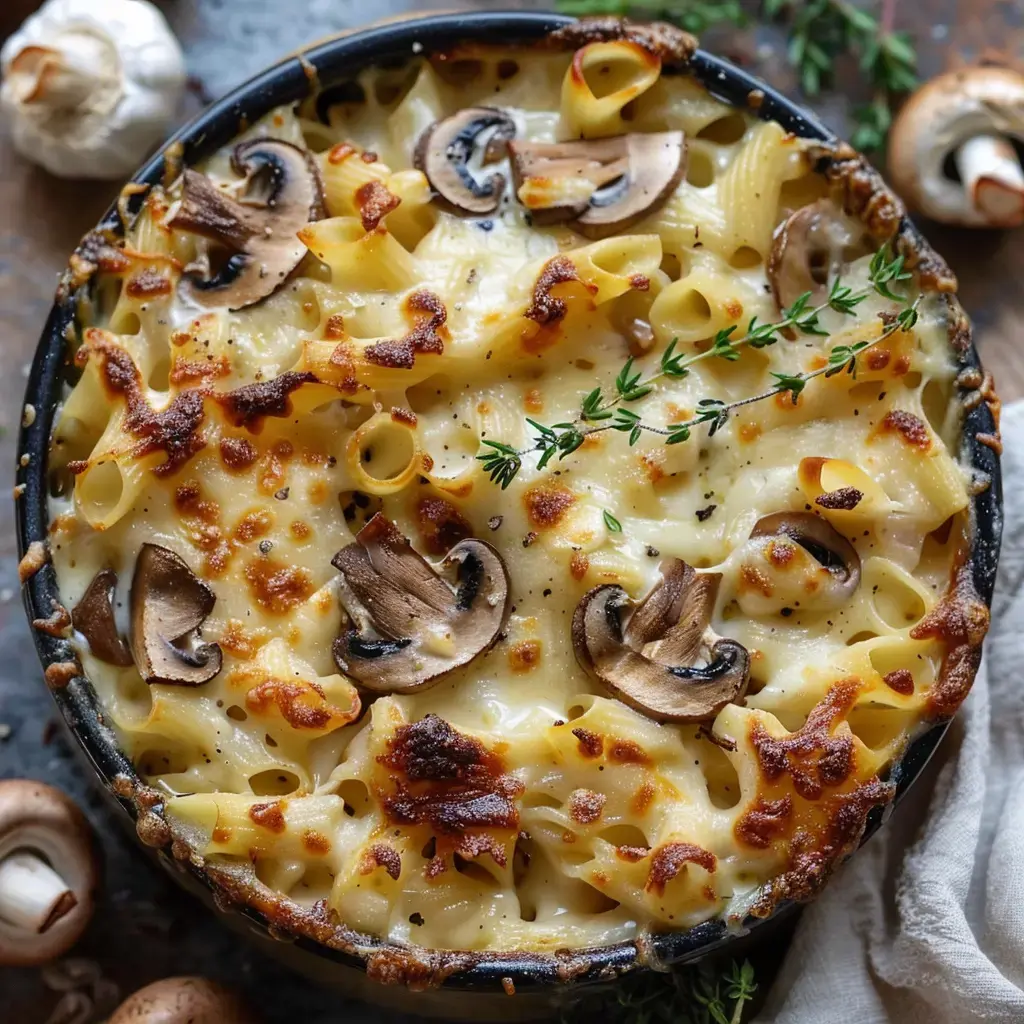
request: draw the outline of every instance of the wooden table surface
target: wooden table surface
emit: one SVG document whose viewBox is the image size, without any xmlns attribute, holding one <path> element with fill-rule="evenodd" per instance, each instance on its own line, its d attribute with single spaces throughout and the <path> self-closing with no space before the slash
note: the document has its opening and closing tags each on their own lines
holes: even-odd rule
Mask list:
<svg viewBox="0 0 1024 1024">
<path fill-rule="evenodd" d="M 102 909 L 76 953 L 93 959 L 103 976 L 125 991 L 167 973 L 200 971 L 245 988 L 265 1010 L 267 1020 L 319 1022 L 365 1019 L 349 1010 L 339 1016 L 337 1001 L 288 976 L 281 968 L 245 950 L 142 861 L 90 793 L 88 778 L 52 727 L 53 707 L 41 683 L 18 595 L 12 503 L 0 503 L 0 776 L 26 775 L 51 781 L 72 792 L 87 808 L 102 838 L 108 871 Z M 50 303 L 57 275 L 78 239 L 97 219 L 117 191 L 113 184 L 57 181 L 14 154 L 4 126 L 0 127 L 0 464 L 12 467 L 26 371 Z M 403 0 L 288 0 L 165 0 L 161 4 L 184 43 L 196 85 L 186 113 L 197 112 L 201 95 L 218 96 L 284 53 L 323 36 L 378 17 L 437 8 L 484 8 L 495 4 L 439 0 L 435 3 Z M 1017 278 L 1024 269 L 1024 230 L 1003 234 L 956 231 L 925 224 L 924 230 L 960 275 L 962 300 L 974 320 L 981 355 L 1005 401 L 1024 397 L 1024 285 Z M 1024 0 L 899 0 L 896 23 L 914 35 L 924 76 L 976 59 L 997 47 L 1009 59 L 1024 63 Z M 704 42 L 795 95 L 779 31 L 764 26 L 739 32 L 713 32 Z M 0 971 L 0 1018 L 21 1024 L 44 1024 L 58 998 L 37 971 Z M 815 104 L 823 118 L 843 134 L 850 104 L 862 98 L 846 87 L 846 68 L 838 68 L 845 87 Z M 28 0 L 0 0 L 0 36 L 6 12 Z M 500 6 L 543 8 L 544 2 L 507 3 Z M 379 1024 L 389 1018 L 377 1012 L 372 1018 Z"/>
</svg>

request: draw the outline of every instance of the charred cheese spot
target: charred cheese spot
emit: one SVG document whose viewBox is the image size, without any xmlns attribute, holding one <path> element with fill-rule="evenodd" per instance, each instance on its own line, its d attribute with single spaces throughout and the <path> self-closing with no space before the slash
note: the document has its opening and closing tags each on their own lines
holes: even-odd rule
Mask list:
<svg viewBox="0 0 1024 1024">
<path fill-rule="evenodd" d="M 112 401 L 122 400 L 125 404 L 124 431 L 137 439 L 131 454 L 138 459 L 160 451 L 165 455 L 165 461 L 154 466 L 153 471 L 157 476 L 167 476 L 177 471 L 205 447 L 205 441 L 199 432 L 205 416 L 202 393 L 191 390 L 175 395 L 167 407 L 159 412 L 154 411 L 144 395 L 141 374 L 128 352 L 108 340 L 103 331 L 88 329 L 85 333 L 85 342 L 76 354 L 76 364 L 81 366 L 94 357 L 101 363 L 101 378 Z"/>
<path fill-rule="evenodd" d="M 312 855 L 317 856 L 324 856 L 331 851 L 331 844 L 327 836 L 313 829 L 306 829 L 302 835 L 302 843 L 305 850 Z"/>
<path fill-rule="evenodd" d="M 441 718 L 431 714 L 416 722 L 399 727 L 388 743 L 388 751 L 377 760 L 392 772 L 388 782 L 377 795 L 387 820 L 401 826 L 425 826 L 436 839 L 437 857 L 456 853 L 470 860 L 488 852 L 498 866 L 506 866 L 506 844 L 516 836 L 520 817 L 516 800 L 523 791 L 522 783 L 505 772 L 504 760 L 476 739 L 459 732 Z"/>
<path fill-rule="evenodd" d="M 444 341 L 447 335 L 446 323 L 447 312 L 441 300 L 433 293 L 423 290 L 409 296 L 405 304 L 406 315 L 413 325 L 408 334 L 399 339 L 391 339 L 375 343 L 365 348 L 364 355 L 367 360 L 377 365 L 394 369 L 410 369 L 414 366 L 416 354 L 441 354 L 444 350 Z"/>
<path fill-rule="evenodd" d="M 540 665 L 542 654 L 542 645 L 540 640 L 532 639 L 517 642 L 510 647 L 508 656 L 509 664 L 513 671 L 521 673 L 531 671 Z"/>
<path fill-rule="evenodd" d="M 254 445 L 247 439 L 233 436 L 228 436 L 221 439 L 219 447 L 222 462 L 230 471 L 239 472 L 248 468 L 254 464 L 258 457 L 258 452 Z"/>
<path fill-rule="evenodd" d="M 923 452 L 931 448 L 932 443 L 930 431 L 925 423 L 914 414 L 903 410 L 894 409 L 889 411 L 883 419 L 878 432 L 882 434 L 895 434 L 908 446 Z"/>
<path fill-rule="evenodd" d="M 126 293 L 133 298 L 152 298 L 170 294 L 173 287 L 171 280 L 155 268 L 149 267 L 128 279 L 125 285 Z"/>
<path fill-rule="evenodd" d="M 530 522 L 539 529 L 549 529 L 559 524 L 576 500 L 576 495 L 565 486 L 554 486 L 538 484 L 531 487 L 525 493 L 523 499 Z"/>
<path fill-rule="evenodd" d="M 342 725 L 351 720 L 353 716 L 350 710 L 343 710 L 329 703 L 322 688 L 314 682 L 298 682 L 269 678 L 248 690 L 245 699 L 246 708 L 254 714 L 265 716 L 274 708 L 293 729 L 321 731 L 330 726 Z"/>
<path fill-rule="evenodd" d="M 554 324 L 563 319 L 567 312 L 567 305 L 564 299 L 552 295 L 552 291 L 556 286 L 581 281 L 575 265 L 567 256 L 556 256 L 546 263 L 539 276 L 535 285 L 531 304 L 524 313 L 525 317 L 543 326 Z"/>
<path fill-rule="evenodd" d="M 898 669 L 887 673 L 883 676 L 883 680 L 890 689 L 902 695 L 912 695 L 914 691 L 914 678 L 909 669 Z"/>
<path fill-rule="evenodd" d="M 578 549 L 574 549 L 569 564 L 570 574 L 576 581 L 582 581 L 588 571 L 590 566 L 589 559 Z"/>
<path fill-rule="evenodd" d="M 473 526 L 454 504 L 442 498 L 431 496 L 425 496 L 417 501 L 415 509 L 416 520 L 424 548 L 430 553 L 439 555 L 444 554 L 461 541 L 475 535 Z"/>
<path fill-rule="evenodd" d="M 359 210 L 361 221 L 364 231 L 369 232 L 374 231 L 378 226 L 381 220 L 400 205 L 402 199 L 395 195 L 380 181 L 376 179 L 371 179 L 356 190 L 355 197 L 356 205 Z"/>
<path fill-rule="evenodd" d="M 645 886 L 646 891 L 660 896 L 664 895 L 667 884 L 679 875 L 688 864 L 694 864 L 713 874 L 717 868 L 717 859 L 712 853 L 696 845 L 685 842 L 671 842 L 659 846 L 653 851 L 649 873 Z"/>
<path fill-rule="evenodd" d="M 249 817 L 255 824 L 275 834 L 284 833 L 286 826 L 284 811 L 286 804 L 283 800 L 252 805 L 249 810 Z"/>
<path fill-rule="evenodd" d="M 577 789 L 570 796 L 568 805 L 570 815 L 577 823 L 585 825 L 592 824 L 600 819 L 607 797 L 603 794 L 584 789 Z"/>
<path fill-rule="evenodd" d="M 631 740 L 613 739 L 609 745 L 607 754 L 608 760 L 614 763 L 623 764 L 648 765 L 652 763 L 650 756 L 645 752 L 639 744 Z"/>
<path fill-rule="evenodd" d="M 772 841 L 784 835 L 790 830 L 793 811 L 793 804 L 791 798 L 787 796 L 777 800 L 767 800 L 759 796 L 743 813 L 737 820 L 734 826 L 734 834 L 740 842 L 758 849 L 766 849 L 771 845 Z"/>
<path fill-rule="evenodd" d="M 768 782 L 778 782 L 783 775 L 789 775 L 796 793 L 808 800 L 819 800 L 825 788 L 839 786 L 848 780 L 855 769 L 854 741 L 850 735 L 834 735 L 834 731 L 851 710 L 862 687 L 861 680 L 850 678 L 832 686 L 828 693 L 811 711 L 804 725 L 796 732 L 780 738 L 772 737 L 758 720 L 753 720 L 750 731 L 751 742 L 757 753 L 761 773 Z"/>
<path fill-rule="evenodd" d="M 271 380 L 253 383 L 216 396 L 230 421 L 237 427 L 243 427 L 254 434 L 259 434 L 267 417 L 286 417 L 292 414 L 291 394 L 304 384 L 316 382 L 316 377 L 310 372 L 288 371 Z"/>
<path fill-rule="evenodd" d="M 400 877 L 402 866 L 401 856 L 392 846 L 378 842 L 365 851 L 360 866 L 360 873 L 366 875 L 373 873 L 378 868 L 383 868 L 392 879 L 396 880 Z"/>
<path fill-rule="evenodd" d="M 246 564 L 244 573 L 252 595 L 257 604 L 272 615 L 284 615 L 292 608 L 308 599 L 315 589 L 312 579 L 308 571 L 296 566 L 287 566 L 272 558 L 262 557 L 251 560 Z"/>
<path fill-rule="evenodd" d="M 583 728 L 577 728 L 572 730 L 573 735 L 577 738 L 579 753 L 586 758 L 598 758 L 603 754 L 604 748 L 603 738 L 599 735 Z"/>
</svg>

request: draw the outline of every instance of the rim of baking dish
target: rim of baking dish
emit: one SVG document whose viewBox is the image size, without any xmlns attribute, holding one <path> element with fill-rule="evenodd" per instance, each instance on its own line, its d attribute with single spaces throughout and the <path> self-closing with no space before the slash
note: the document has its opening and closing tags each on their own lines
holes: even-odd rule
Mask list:
<svg viewBox="0 0 1024 1024">
<path fill-rule="evenodd" d="M 377 26 L 324 41 L 263 71 L 190 121 L 130 180 L 151 186 L 163 180 L 166 162 L 191 165 L 231 141 L 244 118 L 253 121 L 276 106 L 308 98 L 313 87 L 349 79 L 367 66 L 397 64 L 464 43 L 511 47 L 534 44 L 576 20 L 550 13 L 498 12 L 435 15 Z M 390 954 L 406 966 L 403 981 L 455 989 L 496 988 L 510 978 L 518 992 L 571 982 L 604 981 L 631 968 L 686 963 L 722 948 L 781 913 L 789 904 L 783 900 L 768 918 L 748 918 L 738 926 L 716 918 L 685 931 L 660 933 L 640 940 L 546 954 L 530 952 L 466 952 L 405 947 L 349 931 L 348 938 L 331 945 L 302 933 L 295 944 L 314 955 L 366 970 L 369 962 Z M 26 392 L 27 413 L 19 436 L 16 503 L 19 555 L 24 556 L 33 543 L 46 543 L 48 532 L 48 445 L 66 369 L 66 333 L 74 318 L 74 296 L 62 296 L 52 307 L 31 367 Z M 958 395 L 964 408 L 960 462 L 974 477 L 970 510 L 970 549 L 965 566 L 976 595 L 987 604 L 991 603 L 1002 525 L 1002 499 L 999 458 L 990 441 L 998 429 L 989 402 L 977 399 L 981 368 L 973 341 L 956 352 L 961 366 Z M 160 847 L 182 843 L 161 819 L 161 799 L 147 787 L 118 745 L 89 681 L 80 675 L 51 690 L 55 702 L 92 766 L 147 845 Z M 760 94 L 755 116 L 777 122 L 796 135 L 834 145 L 839 140 L 816 118 L 761 81 L 724 60 L 698 49 L 686 61 L 686 70 L 719 99 L 745 110 L 752 90 Z M 876 831 L 922 771 L 948 726 L 948 719 L 931 725 L 910 743 L 886 776 L 895 786 L 895 800 L 870 812 L 861 843 Z M 48 617 L 60 596 L 54 569 L 48 562 L 23 585 L 23 597 L 30 621 Z M 229 882 L 185 850 L 174 850 L 179 866 L 210 889 L 220 907 L 242 898 Z M 33 639 L 44 669 L 68 664 L 75 656 L 68 640 L 33 629 Z M 265 899 L 231 907 L 271 936 L 291 930 Z M 116 204 L 105 214 L 101 227 L 119 225 Z M 408 974 L 410 955 L 423 970 Z"/>
</svg>

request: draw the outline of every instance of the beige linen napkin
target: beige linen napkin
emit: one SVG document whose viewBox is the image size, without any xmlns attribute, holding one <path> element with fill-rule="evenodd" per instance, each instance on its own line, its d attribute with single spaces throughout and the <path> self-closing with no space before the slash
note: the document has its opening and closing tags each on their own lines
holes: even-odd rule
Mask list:
<svg viewBox="0 0 1024 1024">
<path fill-rule="evenodd" d="M 1024 402 L 1005 410 L 1003 469 L 1006 517 L 991 628 L 981 669 L 972 691 L 932 761 L 889 823 L 838 873 L 820 899 L 805 912 L 767 1005 L 754 1024 L 963 1024 L 975 1020 L 1024 1024 L 1024 586 Z"/>
</svg>

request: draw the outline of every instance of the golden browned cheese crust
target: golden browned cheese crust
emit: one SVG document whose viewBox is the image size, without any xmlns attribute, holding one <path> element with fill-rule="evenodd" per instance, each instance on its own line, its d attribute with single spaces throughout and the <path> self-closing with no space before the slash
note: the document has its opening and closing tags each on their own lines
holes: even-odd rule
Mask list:
<svg viewBox="0 0 1024 1024">
<path fill-rule="evenodd" d="M 114 790 L 135 811 L 139 836 L 205 878 L 220 905 L 255 910 L 283 937 L 300 935 L 362 959 L 372 980 L 424 990 L 496 957 L 568 981 L 589 971 L 588 947 L 623 945 L 648 960 L 652 933 L 771 913 L 782 901 L 811 899 L 861 840 L 870 815 L 895 796 L 888 774 L 915 734 L 956 712 L 976 674 L 989 611 L 974 590 L 968 500 L 973 485 L 958 465 L 959 415 L 940 425 L 932 405 L 999 408 L 991 377 L 958 366 L 970 347 L 970 326 L 955 297 L 956 280 L 870 165 L 844 143 L 800 143 L 773 125 L 726 110 L 683 73 L 645 85 L 661 105 L 636 103 L 641 130 L 663 130 L 682 109 L 692 171 L 663 209 L 624 234 L 590 247 L 566 225 L 542 228 L 502 213 L 479 227 L 437 210 L 401 154 L 425 126 L 415 104 L 392 103 L 393 134 L 358 123 L 317 158 L 328 218 L 304 228 L 311 255 L 283 290 L 262 305 L 228 314 L 166 308 L 191 258 L 152 258 L 137 235 L 156 230 L 147 211 L 125 245 L 106 233 L 90 233 L 70 261 L 61 296 L 116 278 L 142 327 L 87 326 L 75 362 L 123 417 L 114 454 L 68 448 L 80 498 L 105 459 L 141 466 L 146 482 L 116 519 L 104 505 L 61 537 L 57 569 L 66 590 L 74 578 L 67 551 L 90 527 L 129 548 L 166 492 L 171 536 L 220 602 L 202 637 L 219 645 L 226 667 L 205 689 L 100 681 L 104 668 L 82 653 L 146 782 L 119 778 Z M 703 353 L 720 325 L 777 316 L 763 275 L 767 259 L 728 218 L 759 169 L 775 160 L 780 173 L 762 249 L 789 210 L 826 196 L 874 240 L 902 256 L 924 298 L 918 335 L 885 337 L 859 365 L 857 381 L 834 374 L 740 413 L 713 439 L 633 449 L 619 433 L 593 434 L 569 460 L 526 470 L 503 495 L 474 463 L 480 442 L 511 436 L 527 416 L 556 423 L 604 371 L 683 336 L 678 352 Z M 495 647 L 472 668 L 422 692 L 381 697 L 357 685 L 327 656 L 342 619 L 330 559 L 379 508 L 435 563 L 472 536 L 494 543 L 512 569 L 511 613 Z M 574 660 L 567 624 L 581 595 L 605 583 L 642 597 L 668 554 L 723 573 L 714 629 L 741 638 L 752 658 L 748 694 L 700 725 L 657 725 L 592 682 Z M 562 28 L 514 61 L 539 60 L 553 107 L 595 139 L 612 131 L 558 94 L 571 51 L 626 42 L 675 72 L 686 70 L 697 41 L 673 27 L 598 17 Z M 807 506 L 850 539 L 860 559 L 862 605 L 814 612 L 821 581 L 793 582 L 807 551 L 779 538 L 755 559 L 750 527 L 759 515 Z M 665 422 L 684 421 L 710 392 L 731 370 L 700 358 L 680 390 L 654 394 Z M 141 349 L 155 308 L 176 319 L 166 383 Z M 425 59 L 414 95 L 425 110 L 464 104 Z M 558 122 L 536 102 L 516 106 L 518 119 L 545 142 Z M 345 266 L 348 283 L 374 268 L 374 284 L 330 285 L 350 233 L 364 249 Z M 849 475 L 811 494 L 799 461 Z M 762 350 L 760 369 L 792 367 L 796 344 Z M 34 628 L 62 637 L 71 619 L 59 605 Z M 844 340 L 868 339 L 890 309 L 870 313 Z M 61 687 L 82 670 L 71 660 L 48 669 L 49 684 Z M 41 545 L 23 561 L 23 583 L 47 560 Z M 622 341 L 636 320 L 650 321 L 651 341 Z M 684 280 L 699 294 L 662 315 Z M 867 452 L 867 484 L 849 474 L 856 452 Z M 96 540 L 81 565 L 115 560 Z M 302 132 L 288 111 L 265 130 Z M 885 531 L 895 509 L 910 525 L 898 536 Z M 822 350 L 808 352 L 801 370 L 825 366 Z M 503 52 L 473 46 L 472 55 L 498 64 Z M 508 257 L 529 248 L 528 273 Z M 815 436 L 813 422 L 846 425 Z"/>
</svg>

